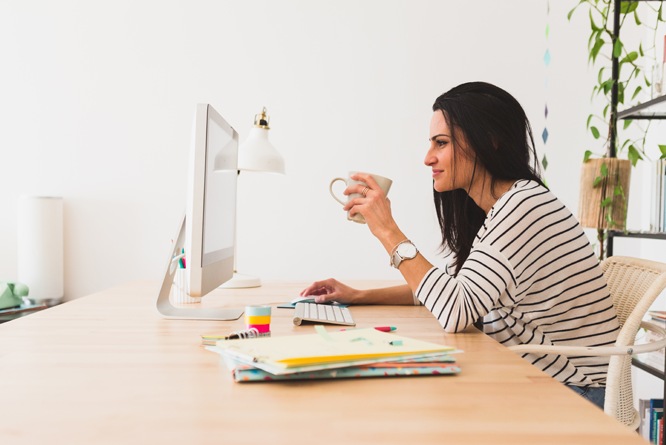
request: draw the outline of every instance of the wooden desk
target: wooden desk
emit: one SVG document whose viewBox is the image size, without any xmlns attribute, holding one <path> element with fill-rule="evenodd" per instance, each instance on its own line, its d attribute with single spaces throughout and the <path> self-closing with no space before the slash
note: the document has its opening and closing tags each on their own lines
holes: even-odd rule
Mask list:
<svg viewBox="0 0 666 445">
<path fill-rule="evenodd" d="M 358 326 L 397 325 L 399 334 L 458 347 L 466 352 L 457 356 L 462 370 L 458 376 L 234 384 L 217 355 L 200 348 L 200 333 L 223 333 L 242 328 L 243 320 L 224 322 L 162 320 L 153 307 L 158 282 L 136 281 L 0 325 L 0 444 L 252 444 L 313 443 L 352 444 L 424 443 L 471 444 L 645 444 L 641 438 L 591 404 L 472 327 L 460 334 L 446 334 L 425 307 L 354 307 L 352 311 Z M 258 289 L 216 291 L 204 300 L 207 306 L 241 307 L 247 304 L 278 304 L 289 300 L 309 283 L 269 283 Z M 291 310 L 273 308 L 272 329 L 274 336 L 313 333 L 313 326 L 293 326 Z M 351 282 L 360 288 L 389 286 L 391 282 Z"/>
</svg>

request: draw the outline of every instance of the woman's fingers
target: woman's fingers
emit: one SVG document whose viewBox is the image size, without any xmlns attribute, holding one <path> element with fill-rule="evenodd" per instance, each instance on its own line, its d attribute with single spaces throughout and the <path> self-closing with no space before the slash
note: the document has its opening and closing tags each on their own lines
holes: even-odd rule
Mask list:
<svg viewBox="0 0 666 445">
<path fill-rule="evenodd" d="M 343 191 L 344 195 L 348 195 L 356 193 L 357 194 L 363 194 L 363 190 L 367 187 L 363 184 L 353 184 L 346 188 L 344 192 Z M 368 187 L 368 191 L 369 190 L 373 189 L 370 187 Z"/>
<path fill-rule="evenodd" d="M 365 182 L 370 189 L 376 191 L 383 192 L 377 183 L 371 175 L 364 173 L 357 173 L 351 177 L 351 179 Z"/>
<path fill-rule="evenodd" d="M 332 293 L 323 295 L 317 295 L 315 298 L 315 303 L 326 303 L 336 301 L 336 298 L 339 296 L 337 292 Z"/>
<path fill-rule="evenodd" d="M 312 284 L 307 288 L 300 293 L 300 296 L 304 297 L 312 295 L 319 295 L 334 292 L 334 288 L 335 280 L 331 279 L 326 279 L 328 280 L 319 281 Z"/>
<path fill-rule="evenodd" d="M 364 202 L 365 198 L 355 198 L 351 200 L 343 207 L 344 212 L 345 211 L 349 210 L 353 207 L 357 205 L 362 205 Z"/>
<path fill-rule="evenodd" d="M 305 289 L 300 293 L 300 296 L 305 297 L 311 295 L 316 291 L 318 291 L 323 288 L 324 288 L 323 282 L 315 282 Z"/>
</svg>

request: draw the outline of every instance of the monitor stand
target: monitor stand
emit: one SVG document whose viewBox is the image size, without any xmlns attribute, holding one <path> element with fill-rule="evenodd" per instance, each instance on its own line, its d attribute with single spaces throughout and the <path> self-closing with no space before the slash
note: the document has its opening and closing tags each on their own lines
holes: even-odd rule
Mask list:
<svg viewBox="0 0 666 445">
<path fill-rule="evenodd" d="M 175 307 L 170 303 L 169 298 L 175 274 L 179 263 L 171 261 L 184 246 L 185 242 L 186 223 L 184 215 L 175 241 L 172 245 L 162 283 L 157 296 L 156 303 L 156 309 L 162 317 L 169 319 L 215 320 L 237 320 L 243 313 L 244 309 L 213 309 L 191 308 L 179 308 Z"/>
</svg>

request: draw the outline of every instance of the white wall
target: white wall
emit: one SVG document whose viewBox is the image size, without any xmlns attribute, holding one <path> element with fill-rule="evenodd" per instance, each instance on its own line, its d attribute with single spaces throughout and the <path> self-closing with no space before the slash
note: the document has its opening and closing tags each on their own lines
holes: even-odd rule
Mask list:
<svg viewBox="0 0 666 445">
<path fill-rule="evenodd" d="M 321 2 L 123 1 L 109 2 L 23 0 L 0 3 L 0 45 L 2 98 L 0 102 L 0 209 L 1 276 L 16 278 L 16 202 L 19 194 L 63 195 L 65 202 L 65 294 L 71 300 L 136 278 L 158 278 L 185 199 L 186 154 L 195 103 L 209 102 L 238 130 L 243 141 L 255 115 L 265 104 L 271 116 L 271 139 L 286 159 L 287 177 L 244 173 L 239 178 L 239 269 L 269 279 L 397 279 L 401 275 L 389 267 L 387 255 L 365 226 L 350 223 L 327 192 L 330 179 L 355 168 L 391 177 L 394 215 L 402 230 L 435 262 L 439 236 L 433 212 L 429 169 L 423 165 L 432 103 L 439 94 L 464 81 L 481 80 L 495 83 L 515 95 L 531 118 L 539 150 L 543 152 L 544 101 L 548 98 L 548 181 L 554 191 L 572 210 L 576 210 L 580 161 L 591 138 L 584 130 L 594 72 L 588 71 L 586 46 L 589 26 L 585 12 L 567 22 L 566 14 L 576 1 L 550 2 L 550 63 L 547 96 L 544 69 L 546 1 L 337 1 Z"/>
</svg>

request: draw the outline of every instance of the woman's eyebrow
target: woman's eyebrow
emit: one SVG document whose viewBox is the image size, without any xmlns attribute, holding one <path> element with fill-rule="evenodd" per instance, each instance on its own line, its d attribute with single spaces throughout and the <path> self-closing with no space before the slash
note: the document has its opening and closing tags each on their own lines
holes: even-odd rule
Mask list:
<svg viewBox="0 0 666 445">
<path fill-rule="evenodd" d="M 431 141 L 435 139 L 436 138 L 441 136 L 450 137 L 449 135 L 445 134 L 437 134 L 439 135 L 432 136 L 429 140 Z"/>
</svg>

